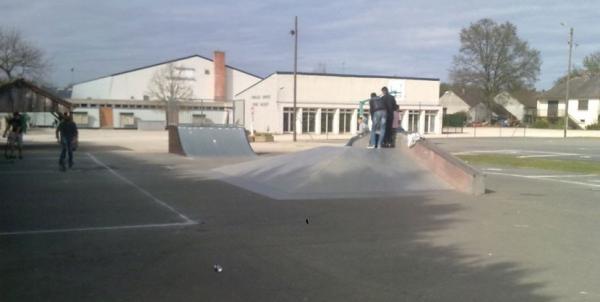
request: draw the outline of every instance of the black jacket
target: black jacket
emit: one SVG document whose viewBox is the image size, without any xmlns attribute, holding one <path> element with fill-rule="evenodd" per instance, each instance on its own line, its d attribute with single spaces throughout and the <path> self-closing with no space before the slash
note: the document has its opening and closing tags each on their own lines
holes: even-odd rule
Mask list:
<svg viewBox="0 0 600 302">
<path fill-rule="evenodd" d="M 397 107 L 397 103 L 394 97 L 395 96 L 393 96 L 389 94 L 384 94 L 381 98 L 383 101 L 385 105 L 385 110 L 386 110 L 388 114 L 390 114 L 394 111 L 395 111 Z"/>
<path fill-rule="evenodd" d="M 385 110 L 387 111 L 387 107 L 386 102 L 381 98 L 377 97 L 375 98 L 371 98 L 369 102 L 370 111 L 371 115 L 376 111 Z"/>
<path fill-rule="evenodd" d="M 58 129 L 62 137 L 67 138 L 65 139 L 71 140 L 78 135 L 78 130 L 76 124 L 72 121 L 63 121 L 59 124 Z"/>
</svg>

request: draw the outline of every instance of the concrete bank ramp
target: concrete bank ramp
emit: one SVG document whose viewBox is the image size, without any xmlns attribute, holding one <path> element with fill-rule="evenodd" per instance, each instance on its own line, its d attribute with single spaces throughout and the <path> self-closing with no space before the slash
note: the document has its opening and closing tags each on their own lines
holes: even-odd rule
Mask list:
<svg viewBox="0 0 600 302">
<path fill-rule="evenodd" d="M 417 163 L 405 153 L 390 149 L 374 149 L 327 146 L 279 156 L 267 157 L 252 161 L 221 167 L 213 170 L 220 180 L 275 199 L 322 199 L 388 197 L 418 194 L 429 192 L 452 190 L 452 187 L 440 180 L 432 173 Z"/>
<path fill-rule="evenodd" d="M 236 127 L 209 127 L 187 126 L 180 126 L 176 128 L 179 144 L 179 152 L 171 152 L 193 157 L 252 157 L 256 156 L 247 140 L 244 128 Z"/>
</svg>

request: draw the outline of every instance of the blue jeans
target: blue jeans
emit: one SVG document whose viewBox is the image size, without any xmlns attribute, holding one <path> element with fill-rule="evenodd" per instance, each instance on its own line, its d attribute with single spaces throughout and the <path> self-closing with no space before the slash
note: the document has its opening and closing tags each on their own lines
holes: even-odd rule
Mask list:
<svg viewBox="0 0 600 302">
<path fill-rule="evenodd" d="M 73 162 L 73 157 L 72 144 L 73 138 L 61 137 L 61 144 L 62 148 L 59 161 L 60 166 L 65 164 L 65 158 L 68 153 L 68 160 L 71 165 Z"/>
<path fill-rule="evenodd" d="M 373 113 L 372 123 L 372 127 L 370 139 L 370 145 L 373 146 L 381 147 L 384 140 L 386 125 L 386 116 L 388 114 L 384 110 L 380 110 Z M 376 142 L 376 131 L 379 130 L 380 132 L 378 138 Z"/>
</svg>

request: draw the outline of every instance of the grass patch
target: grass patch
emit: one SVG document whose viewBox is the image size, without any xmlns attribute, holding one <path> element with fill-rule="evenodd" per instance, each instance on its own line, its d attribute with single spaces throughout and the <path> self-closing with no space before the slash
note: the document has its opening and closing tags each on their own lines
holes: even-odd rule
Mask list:
<svg viewBox="0 0 600 302">
<path fill-rule="evenodd" d="M 520 158 L 514 155 L 498 154 L 479 154 L 475 155 L 471 154 L 469 155 L 458 155 L 457 157 L 465 161 L 470 164 L 480 165 L 481 164 L 501 166 L 509 167 L 541 169 L 546 170 L 585 173 L 600 173 L 600 163 L 596 162 L 576 160 L 548 159 L 544 158 Z"/>
</svg>

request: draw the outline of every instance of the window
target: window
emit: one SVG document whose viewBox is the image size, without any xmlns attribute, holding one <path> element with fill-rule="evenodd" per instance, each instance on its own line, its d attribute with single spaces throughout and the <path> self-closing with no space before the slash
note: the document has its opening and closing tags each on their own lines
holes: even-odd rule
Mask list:
<svg viewBox="0 0 600 302">
<path fill-rule="evenodd" d="M 80 107 L 85 108 L 89 107 L 88 106 L 88 104 L 81 104 Z"/>
<path fill-rule="evenodd" d="M 425 126 L 424 133 L 430 133 L 435 132 L 435 119 L 438 111 L 428 110 L 425 112 Z"/>
<path fill-rule="evenodd" d="M 284 108 L 283 115 L 283 132 L 292 132 L 294 129 L 295 125 L 293 115 L 293 108 Z"/>
<path fill-rule="evenodd" d="M 143 98 L 144 101 L 149 101 L 150 99 L 151 98 L 147 95 L 144 95 Z"/>
<path fill-rule="evenodd" d="M 302 117 L 302 131 L 305 133 L 314 133 L 315 131 L 315 118 L 317 109 L 315 108 L 303 108 Z"/>
<path fill-rule="evenodd" d="M 270 99 L 270 95 L 264 95 L 263 94 L 262 99 Z"/>
<path fill-rule="evenodd" d="M 578 110 L 587 111 L 588 109 L 588 100 L 579 100 L 578 103 Z"/>
<path fill-rule="evenodd" d="M 335 109 L 322 109 L 321 114 L 321 133 L 329 133 L 333 132 L 333 121 L 335 113 Z"/>
<path fill-rule="evenodd" d="M 120 124 L 122 128 L 135 128 L 135 119 L 134 114 L 130 112 L 131 113 L 120 113 Z"/>
<path fill-rule="evenodd" d="M 73 121 L 79 126 L 88 126 L 88 113 L 86 112 L 73 112 Z"/>
<path fill-rule="evenodd" d="M 260 99 L 260 96 L 258 95 L 254 95 L 250 98 L 255 99 Z"/>
<path fill-rule="evenodd" d="M 351 122 L 353 111 L 353 109 L 342 109 L 340 110 L 339 121 L 339 133 L 347 133 L 351 131 Z"/>
<path fill-rule="evenodd" d="M 204 72 L 205 75 L 210 75 L 210 71 L 207 69 L 205 69 Z"/>
<path fill-rule="evenodd" d="M 409 110 L 408 123 L 408 127 L 407 131 L 412 132 L 418 132 L 419 130 L 419 124 L 420 112 L 417 110 Z"/>
</svg>

